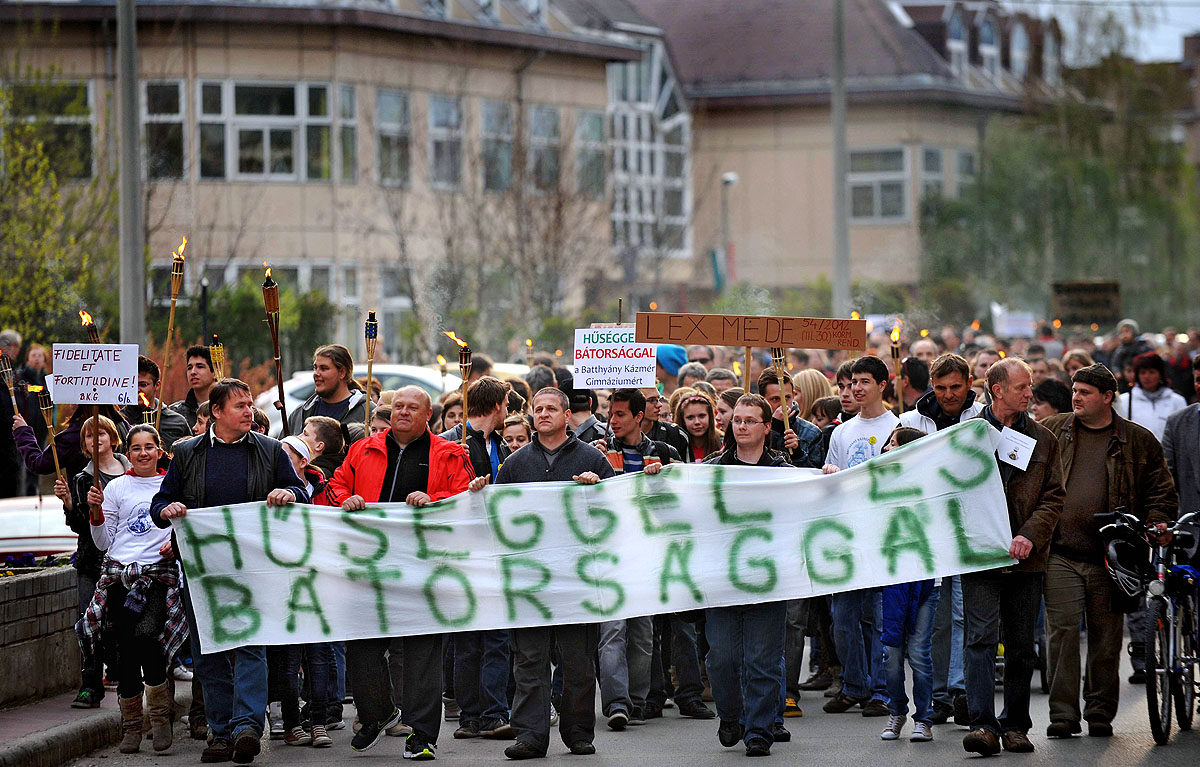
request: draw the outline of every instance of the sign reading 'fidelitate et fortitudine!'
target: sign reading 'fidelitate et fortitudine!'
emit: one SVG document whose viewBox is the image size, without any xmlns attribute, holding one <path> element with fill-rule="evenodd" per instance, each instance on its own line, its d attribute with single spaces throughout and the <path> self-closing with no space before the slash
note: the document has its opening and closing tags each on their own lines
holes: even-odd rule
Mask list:
<svg viewBox="0 0 1200 767">
<path fill-rule="evenodd" d="M 866 348 L 866 321 L 849 319 L 640 312 L 636 316 L 636 342 L 641 343 L 702 344 L 711 346 L 776 347 L 862 351 Z"/>
</svg>

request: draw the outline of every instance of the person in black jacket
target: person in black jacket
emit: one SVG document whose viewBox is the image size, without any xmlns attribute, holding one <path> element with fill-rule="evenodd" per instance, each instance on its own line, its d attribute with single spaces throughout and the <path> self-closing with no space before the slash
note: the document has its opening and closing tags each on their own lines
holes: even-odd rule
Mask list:
<svg viewBox="0 0 1200 767">
<path fill-rule="evenodd" d="M 131 404 L 122 409 L 121 413 L 127 422 L 134 425 L 144 423 L 144 415 L 146 411 L 156 413 L 160 391 L 160 368 L 151 358 L 139 355 L 138 360 L 138 384 L 139 394 L 145 395 L 148 404 Z M 168 407 L 164 407 L 161 412 L 161 422 L 158 430 L 165 450 L 169 453 L 175 442 L 193 436 L 186 418 L 176 411 Z M 160 466 L 166 467 L 166 454 Z"/>
<path fill-rule="evenodd" d="M 599 401 L 593 390 L 580 388 L 563 389 L 569 398 L 571 413 L 570 428 L 581 441 L 590 444 L 605 437 L 606 431 L 605 423 L 595 417 L 595 411 Z"/>
<path fill-rule="evenodd" d="M 645 417 L 641 426 L 642 432 L 651 440 L 665 442 L 671 446 L 681 457 L 690 450 L 690 441 L 686 432 L 679 426 L 666 420 L 663 415 L 668 409 L 668 400 L 654 388 L 645 388 L 640 390 L 646 401 Z"/>
<path fill-rule="evenodd" d="M 572 624 L 559 626 L 541 626 L 513 629 L 511 635 L 515 689 L 511 721 L 518 740 L 504 751 L 509 759 L 541 758 L 547 754 L 550 735 L 551 655 L 556 639 L 560 651 L 564 682 L 559 729 L 561 738 L 573 754 L 594 754 L 596 679 L 594 661 L 598 640 L 597 624 Z M 603 454 L 578 439 L 567 428 L 570 413 L 568 397 L 559 389 L 547 387 L 535 393 L 532 404 L 536 433 L 531 442 L 514 453 L 505 461 L 497 476 L 496 484 L 543 481 L 575 481 L 581 484 L 594 484 L 615 474 Z"/>
<path fill-rule="evenodd" d="M 151 505 L 151 517 L 157 526 L 166 528 L 172 519 L 185 516 L 189 509 L 266 500 L 268 505 L 281 506 L 291 503 L 307 503 L 309 498 L 280 442 L 253 431 L 253 402 L 248 384 L 227 377 L 213 387 L 210 396 L 212 422 L 207 433 L 176 444 L 172 462 Z M 265 650 L 262 646 L 245 646 L 226 652 L 202 654 L 198 634 L 192 631 L 192 649 L 197 675 L 201 680 L 212 740 L 202 754 L 202 762 L 233 761 L 248 764 L 260 751 L 267 700 L 267 668 Z M 196 626 L 190 591 L 184 588 L 184 599 L 189 625 Z"/>
<path fill-rule="evenodd" d="M 775 741 L 790 740 L 790 735 L 779 720 L 784 691 L 784 642 L 787 607 L 785 600 L 765 603 L 706 609 L 706 631 L 710 648 L 706 663 L 719 719 L 718 738 L 723 746 L 731 747 L 744 740 L 747 756 L 766 756 Z M 769 448 L 767 444 L 771 428 L 772 407 L 761 395 L 747 394 L 738 400 L 730 426 L 734 433 L 734 444 L 707 459 L 704 463 L 726 466 L 793 467 L 786 456 Z"/>
</svg>

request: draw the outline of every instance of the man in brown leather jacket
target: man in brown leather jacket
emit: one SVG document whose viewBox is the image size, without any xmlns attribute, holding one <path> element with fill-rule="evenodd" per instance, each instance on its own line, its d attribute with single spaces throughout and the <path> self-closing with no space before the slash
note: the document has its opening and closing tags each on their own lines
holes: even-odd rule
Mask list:
<svg viewBox="0 0 1200 767">
<path fill-rule="evenodd" d="M 1058 439 L 1065 480 L 1065 507 L 1052 541 L 1045 579 L 1046 626 L 1049 635 L 1050 719 L 1047 736 L 1068 738 L 1081 731 L 1080 692 L 1080 621 L 1086 621 L 1088 640 L 1082 716 L 1092 736 L 1110 736 L 1119 701 L 1119 666 L 1125 616 L 1114 607 L 1114 591 L 1104 567 L 1105 548 L 1094 516 L 1122 506 L 1141 520 L 1164 525 L 1173 518 L 1178 504 L 1175 487 L 1160 444 L 1151 431 L 1121 417 L 1112 409 L 1118 381 L 1106 367 L 1098 364 L 1079 369 L 1073 376 L 1072 413 L 1053 416 L 1043 423 Z"/>
<path fill-rule="evenodd" d="M 966 641 L 964 671 L 971 731 L 963 738 L 964 750 L 986 756 L 998 753 L 1001 747 L 1010 752 L 1026 753 L 1034 750 L 1026 734 L 1032 725 L 1029 713 L 1030 684 L 1035 663 L 1035 630 L 1042 597 L 1042 581 L 1051 542 L 1063 504 L 1062 471 L 1057 440 L 1026 413 L 1032 396 L 1032 372 L 1025 361 L 1010 357 L 994 363 L 987 372 L 987 384 L 993 402 L 980 413 L 996 429 L 1017 431 L 1016 440 L 1032 441 L 1032 450 L 1002 447 L 1003 455 L 997 454 L 1007 502 L 1013 538 L 1009 553 L 1018 562 L 1010 567 L 962 575 Z M 998 719 L 994 711 L 994 663 L 1000 632 L 1005 636 L 1004 710 Z"/>
</svg>

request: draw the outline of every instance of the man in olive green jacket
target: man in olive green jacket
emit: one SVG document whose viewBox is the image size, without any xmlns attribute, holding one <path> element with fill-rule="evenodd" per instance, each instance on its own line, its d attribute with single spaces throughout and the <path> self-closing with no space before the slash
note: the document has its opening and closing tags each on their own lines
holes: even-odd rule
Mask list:
<svg viewBox="0 0 1200 767">
<path fill-rule="evenodd" d="M 1079 369 L 1073 377 L 1072 412 L 1051 417 L 1043 423 L 1059 442 L 1065 482 L 1065 506 L 1051 545 L 1044 586 L 1047 631 L 1049 638 L 1050 714 L 1049 737 L 1068 738 L 1081 731 L 1080 684 L 1083 677 L 1083 720 L 1088 723 L 1090 736 L 1110 736 L 1119 701 L 1119 665 L 1125 619 L 1104 566 L 1105 549 L 1095 517 L 1121 507 L 1141 520 L 1165 526 L 1173 517 L 1177 508 L 1176 490 L 1160 444 L 1151 431 L 1119 416 L 1112 408 L 1118 382 L 1107 368 L 1099 364 Z M 1080 675 L 1080 621 L 1085 620 L 1088 638 L 1086 674 Z"/>
</svg>

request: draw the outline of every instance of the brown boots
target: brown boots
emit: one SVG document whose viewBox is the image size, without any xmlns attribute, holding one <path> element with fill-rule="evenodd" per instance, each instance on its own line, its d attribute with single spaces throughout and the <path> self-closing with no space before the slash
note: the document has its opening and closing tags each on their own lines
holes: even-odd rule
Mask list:
<svg viewBox="0 0 1200 767">
<path fill-rule="evenodd" d="M 173 703 L 169 683 L 165 682 L 157 686 L 145 686 L 146 696 L 154 751 L 159 752 L 167 750 L 171 747 L 173 740 L 171 715 Z"/>
<path fill-rule="evenodd" d="M 119 746 L 120 753 L 129 754 L 138 752 L 143 733 L 142 724 L 142 695 L 128 698 L 119 697 L 119 705 L 122 716 L 121 726 L 122 736 Z"/>
</svg>

